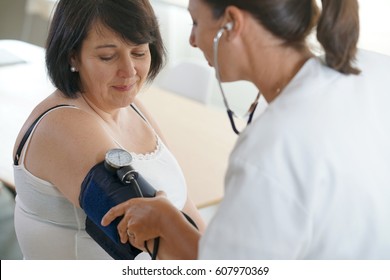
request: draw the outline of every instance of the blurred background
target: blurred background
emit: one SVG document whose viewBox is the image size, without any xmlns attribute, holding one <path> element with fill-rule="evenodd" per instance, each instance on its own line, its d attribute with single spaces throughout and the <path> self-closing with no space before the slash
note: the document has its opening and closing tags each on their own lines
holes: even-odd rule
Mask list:
<svg viewBox="0 0 390 280">
<path fill-rule="evenodd" d="M 51 14 L 57 0 L 0 0 L 0 39 L 15 39 L 25 41 L 40 46 L 44 46 Z M 192 25 L 192 21 L 187 10 L 188 0 L 150 0 L 153 6 L 160 23 L 162 35 L 168 51 L 169 59 L 168 64 L 165 70 L 183 61 L 195 61 L 201 64 L 206 64 L 200 51 L 191 47 L 188 42 L 188 39 Z M 390 9 L 390 0 L 360 0 L 361 32 L 361 36 L 359 46 L 363 48 L 373 50 L 390 55 L 390 27 L 388 16 Z M 224 85 L 226 91 L 232 107 L 240 112 L 245 112 L 257 92 L 257 90 L 246 82 L 237 82 Z M 214 78 L 207 86 L 209 91 L 206 103 L 213 106 L 222 106 L 222 101 L 217 84 Z M 237 94 L 237 93 L 246 92 L 250 94 Z M 158 85 L 159 81 L 157 78 L 156 82 Z"/>
<path fill-rule="evenodd" d="M 25 41 L 40 46 L 44 46 L 51 15 L 56 2 L 55 0 L 0 0 L 0 39 L 15 39 Z M 191 47 L 188 42 L 188 39 L 192 25 L 192 21 L 187 10 L 188 0 L 150 0 L 159 19 L 161 30 L 169 55 L 169 60 L 166 70 L 182 61 L 197 61 L 197 63 L 205 64 L 203 56 L 199 50 Z M 388 15 L 390 8 L 390 0 L 360 0 L 361 32 L 361 36 L 359 44 L 362 48 L 374 50 L 380 52 L 390 54 L 390 26 Z M 245 82 L 235 82 L 235 83 L 223 85 L 229 97 L 231 105 L 241 112 L 245 112 L 248 106 L 256 94 L 257 89 Z M 209 96 L 206 103 L 213 106 L 222 106 L 222 101 L 216 81 L 212 79 Z M 244 92 L 248 94 L 234 94 Z M 160 80 L 156 80 L 157 85 Z"/>
</svg>

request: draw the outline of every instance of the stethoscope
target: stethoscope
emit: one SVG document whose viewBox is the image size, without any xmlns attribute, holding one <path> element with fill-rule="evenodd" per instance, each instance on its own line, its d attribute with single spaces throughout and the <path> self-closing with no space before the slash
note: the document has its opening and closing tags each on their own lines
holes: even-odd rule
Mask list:
<svg viewBox="0 0 390 280">
<path fill-rule="evenodd" d="M 234 117 L 243 119 L 248 117 L 247 126 L 252 122 L 253 116 L 258 104 L 258 101 L 261 95 L 260 91 L 254 101 L 249 108 L 247 112 L 244 116 L 239 116 L 231 110 L 229 105 L 221 82 L 220 75 L 218 60 L 218 48 L 220 39 L 223 33 L 227 30 L 227 31 L 232 30 L 233 26 L 233 22 L 228 22 L 224 27 L 219 30 L 214 38 L 213 42 L 214 58 L 214 64 L 216 76 L 223 99 L 224 104 L 227 110 L 227 112 L 232 128 L 235 133 L 239 135 L 240 133 L 236 127 L 234 120 Z"/>
</svg>

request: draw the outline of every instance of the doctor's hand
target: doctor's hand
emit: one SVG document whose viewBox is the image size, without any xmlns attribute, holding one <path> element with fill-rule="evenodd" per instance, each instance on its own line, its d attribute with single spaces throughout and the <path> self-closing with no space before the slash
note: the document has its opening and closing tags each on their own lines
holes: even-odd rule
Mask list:
<svg viewBox="0 0 390 280">
<path fill-rule="evenodd" d="M 121 242 L 124 243 L 130 242 L 134 246 L 143 250 L 145 241 L 150 240 L 162 235 L 162 223 L 166 222 L 170 211 L 178 211 L 168 200 L 165 193 L 161 191 L 157 191 L 156 197 L 150 198 L 133 198 L 114 207 L 109 210 L 102 219 L 101 224 L 105 226 L 109 225 L 112 221 L 118 217 L 123 216 L 117 227 Z"/>
</svg>

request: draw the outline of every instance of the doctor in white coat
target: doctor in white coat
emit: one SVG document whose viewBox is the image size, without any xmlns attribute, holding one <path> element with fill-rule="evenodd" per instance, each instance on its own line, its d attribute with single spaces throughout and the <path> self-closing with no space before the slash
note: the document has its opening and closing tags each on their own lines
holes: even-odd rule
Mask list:
<svg viewBox="0 0 390 280">
<path fill-rule="evenodd" d="M 313 0 L 189 0 L 189 11 L 194 22 L 190 40 L 192 46 L 200 48 L 211 66 L 216 68 L 217 78 L 223 82 L 247 80 L 256 86 L 269 104 L 268 108 L 242 132 L 230 157 L 225 183 L 225 195 L 215 216 L 202 237 L 162 195 L 150 200 L 138 199 L 127 201 L 108 212 L 102 222 L 107 225 L 116 216 L 126 214 L 118 228 L 122 237 L 129 231 L 136 237 L 129 242 L 141 247 L 144 241 L 158 236 L 183 258 L 218 259 L 390 259 L 390 88 L 389 81 L 390 57 L 356 49 L 359 36 L 358 4 L 356 0 L 322 0 L 322 12 Z M 318 41 L 323 47 L 324 55 L 316 58 L 305 42 L 312 29 L 316 29 Z"/>
</svg>

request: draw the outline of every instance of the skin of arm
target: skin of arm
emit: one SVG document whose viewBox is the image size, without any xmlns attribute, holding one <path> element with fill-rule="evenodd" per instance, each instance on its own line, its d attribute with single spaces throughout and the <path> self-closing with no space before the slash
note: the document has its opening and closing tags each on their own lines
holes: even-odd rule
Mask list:
<svg viewBox="0 0 390 280">
<path fill-rule="evenodd" d="M 91 168 L 100 161 L 102 161 L 107 150 L 115 146 L 112 140 L 107 137 L 105 132 L 102 128 L 91 115 L 78 109 L 72 108 L 63 108 L 52 112 L 42 119 L 32 137 L 30 145 L 26 155 L 25 162 L 26 168 L 36 176 L 55 185 L 64 196 L 75 205 L 79 205 L 78 199 L 80 192 L 81 183 Z M 33 113 L 31 119 L 35 119 L 35 113 Z M 31 123 L 28 120 L 26 127 Z M 21 135 L 24 133 L 23 129 Z"/>
</svg>

